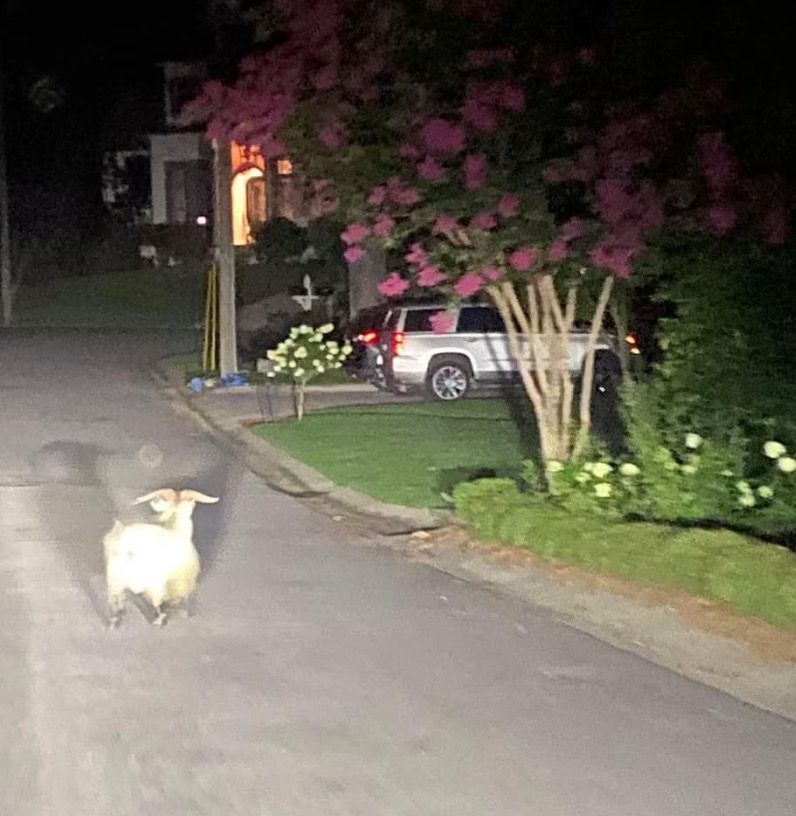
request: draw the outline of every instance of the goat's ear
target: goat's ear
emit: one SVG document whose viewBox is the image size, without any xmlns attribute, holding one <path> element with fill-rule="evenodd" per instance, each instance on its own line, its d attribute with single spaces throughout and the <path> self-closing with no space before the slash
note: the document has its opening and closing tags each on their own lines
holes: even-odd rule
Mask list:
<svg viewBox="0 0 796 816">
<path fill-rule="evenodd" d="M 189 501 L 201 503 L 215 503 L 219 501 L 219 497 L 212 497 L 197 491 L 187 489 L 189 490 L 182 490 L 179 497 L 181 501 Z"/>
<path fill-rule="evenodd" d="M 168 504 L 175 504 L 178 498 L 177 493 L 174 489 L 168 488 L 163 488 L 142 496 L 137 497 L 132 504 L 139 504 L 156 501 L 160 502 L 164 502 Z"/>
</svg>

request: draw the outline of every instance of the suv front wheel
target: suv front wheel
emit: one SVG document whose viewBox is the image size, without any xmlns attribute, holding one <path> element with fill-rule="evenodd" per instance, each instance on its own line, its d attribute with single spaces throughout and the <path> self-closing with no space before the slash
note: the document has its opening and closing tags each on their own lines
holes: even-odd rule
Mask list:
<svg viewBox="0 0 796 816">
<path fill-rule="evenodd" d="M 466 395 L 470 388 L 472 377 L 470 365 L 465 359 L 452 356 L 436 358 L 430 365 L 427 380 L 427 388 L 429 393 L 433 398 L 444 401 L 454 401 L 460 399 Z"/>
</svg>

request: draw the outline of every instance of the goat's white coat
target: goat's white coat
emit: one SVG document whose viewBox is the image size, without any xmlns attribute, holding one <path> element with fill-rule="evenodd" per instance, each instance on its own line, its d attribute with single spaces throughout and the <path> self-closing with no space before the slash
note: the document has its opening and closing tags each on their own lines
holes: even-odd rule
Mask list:
<svg viewBox="0 0 796 816">
<path fill-rule="evenodd" d="M 107 591 L 112 623 L 117 623 L 123 609 L 126 592 L 144 596 L 157 611 L 156 623 L 163 623 L 165 616 L 162 606 L 167 603 L 174 604 L 187 600 L 195 591 L 201 566 L 199 557 L 193 542 L 193 522 L 191 516 L 196 502 L 211 503 L 219 500 L 194 491 L 185 490 L 178 493 L 171 489 L 163 489 L 138 498 L 135 503 L 149 502 L 155 511 L 159 513 L 159 523 L 137 523 L 126 525 L 117 520 L 103 539 L 105 558 Z"/>
</svg>

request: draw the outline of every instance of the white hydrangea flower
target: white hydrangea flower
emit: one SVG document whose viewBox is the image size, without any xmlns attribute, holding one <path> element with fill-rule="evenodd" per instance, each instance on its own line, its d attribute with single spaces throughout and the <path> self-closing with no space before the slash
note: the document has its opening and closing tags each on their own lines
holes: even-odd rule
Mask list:
<svg viewBox="0 0 796 816">
<path fill-rule="evenodd" d="M 735 474 L 732 470 L 728 469 L 724 469 L 726 470 L 721 471 L 720 475 L 726 477 L 733 477 Z"/>
<path fill-rule="evenodd" d="M 587 473 L 592 473 L 594 468 L 595 464 L 594 462 L 587 462 L 582 465 L 582 470 Z"/>
<path fill-rule="evenodd" d="M 641 472 L 639 467 L 633 463 L 627 462 L 620 465 L 619 469 L 619 473 L 623 476 L 629 476 L 631 477 L 639 475 Z"/>
<path fill-rule="evenodd" d="M 697 472 L 697 467 L 693 464 L 686 464 L 681 467 L 681 473 L 688 475 L 695 475 Z"/>
<path fill-rule="evenodd" d="M 703 440 L 701 436 L 695 433 L 688 433 L 685 438 L 685 444 L 688 449 L 694 450 L 700 447 L 703 442 Z"/>
<path fill-rule="evenodd" d="M 342 347 L 341 351 L 343 354 L 347 356 L 347 355 L 351 354 L 352 350 L 353 350 L 351 345 L 350 344 L 346 344 Z"/>
<path fill-rule="evenodd" d="M 791 473 L 796 471 L 796 459 L 788 456 L 782 456 L 777 461 L 777 466 L 779 470 L 785 473 Z"/>
<path fill-rule="evenodd" d="M 327 334 L 333 331 L 334 327 L 332 323 L 326 323 L 319 327 L 318 327 L 317 331 L 323 334 Z"/>
<path fill-rule="evenodd" d="M 751 488 L 747 480 L 739 480 L 735 485 L 739 492 L 744 493 L 751 493 Z"/>
<path fill-rule="evenodd" d="M 288 366 L 289 368 L 294 369 L 297 367 L 297 364 L 295 360 L 291 360 L 290 362 L 289 360 Z"/>
<path fill-rule="evenodd" d="M 305 347 L 301 347 L 296 350 L 295 355 L 296 359 L 305 359 L 308 355 L 308 351 Z"/>
<path fill-rule="evenodd" d="M 551 473 L 555 473 L 559 472 L 563 469 L 564 465 L 560 461 L 554 460 L 549 460 L 546 465 L 547 472 Z"/>
<path fill-rule="evenodd" d="M 591 471 L 596 478 L 600 479 L 604 478 L 613 471 L 612 466 L 606 463 L 602 462 L 597 462 L 596 464 L 595 462 Z"/>
<path fill-rule="evenodd" d="M 738 503 L 740 507 L 745 508 L 750 508 L 756 506 L 756 501 L 755 497 L 753 493 L 749 492 L 750 493 L 743 493 L 738 499 Z"/>
<path fill-rule="evenodd" d="M 770 486 L 766 485 L 762 485 L 758 487 L 757 492 L 760 497 L 764 499 L 772 499 L 774 494 L 773 490 Z"/>
<path fill-rule="evenodd" d="M 314 333 L 310 338 L 311 341 L 315 343 L 320 343 L 322 339 L 322 335 L 319 333 Z"/>
<path fill-rule="evenodd" d="M 605 482 L 601 482 L 596 484 L 594 490 L 594 494 L 599 498 L 609 498 L 612 493 L 612 484 Z"/>
<path fill-rule="evenodd" d="M 305 325 L 301 325 L 298 329 L 299 334 L 302 335 L 312 334 L 313 330 L 311 326 Z"/>
<path fill-rule="evenodd" d="M 297 339 L 300 333 L 298 327 L 292 327 L 289 333 L 289 337 L 292 339 Z"/>
<path fill-rule="evenodd" d="M 591 475 L 587 472 L 581 471 L 576 474 L 574 478 L 576 482 L 580 484 L 584 484 L 591 481 Z"/>
<path fill-rule="evenodd" d="M 774 440 L 770 440 L 764 444 L 763 448 L 765 456 L 770 459 L 778 459 L 786 454 L 787 450 L 783 444 Z"/>
</svg>

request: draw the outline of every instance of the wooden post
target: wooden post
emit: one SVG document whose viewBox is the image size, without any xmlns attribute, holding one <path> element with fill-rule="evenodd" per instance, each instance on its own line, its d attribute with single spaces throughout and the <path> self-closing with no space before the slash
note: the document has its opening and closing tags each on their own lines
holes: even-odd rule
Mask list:
<svg viewBox="0 0 796 816">
<path fill-rule="evenodd" d="M 214 215 L 214 251 L 218 274 L 219 373 L 222 378 L 238 371 L 237 350 L 235 291 L 235 255 L 233 242 L 231 193 L 232 173 L 230 143 L 215 139 L 213 143 L 214 155 L 214 190 L 215 194 Z"/>
</svg>

